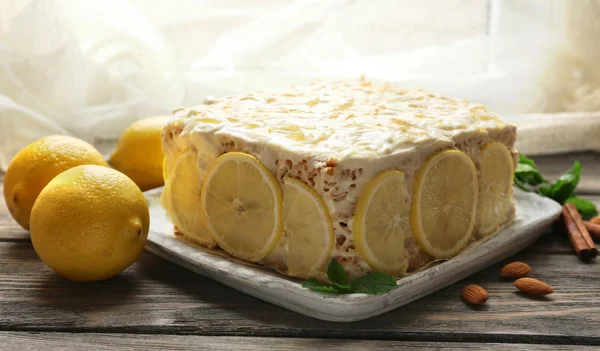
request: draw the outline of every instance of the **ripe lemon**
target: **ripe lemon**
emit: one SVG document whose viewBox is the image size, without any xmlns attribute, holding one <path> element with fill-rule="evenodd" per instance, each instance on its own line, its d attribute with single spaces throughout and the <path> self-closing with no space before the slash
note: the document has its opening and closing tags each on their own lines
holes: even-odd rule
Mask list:
<svg viewBox="0 0 600 351">
<path fill-rule="evenodd" d="M 334 231 L 328 210 L 322 198 L 310 187 L 301 181 L 291 178 L 285 178 L 284 182 L 283 207 L 283 214 L 284 228 L 287 238 L 288 255 L 287 259 L 288 275 L 305 278 L 314 276 L 324 268 L 329 261 L 334 241 Z"/>
<path fill-rule="evenodd" d="M 448 258 L 454 256 L 464 248 L 468 242 L 474 229 L 478 195 L 478 185 L 476 169 L 471 159 L 465 154 L 457 150 L 442 151 L 428 159 L 418 172 L 414 188 L 410 214 L 411 229 L 416 240 L 423 249 L 431 255 L 440 258 Z"/>
<path fill-rule="evenodd" d="M 31 218 L 31 238 L 34 249 L 42 260 L 52 269 L 66 278 L 76 281 L 95 281 L 109 278 L 124 270 L 138 258 L 145 244 L 149 228 L 149 210 L 143 194 L 133 181 L 118 171 L 109 168 L 92 165 L 85 165 L 72 168 L 58 175 L 41 192 L 33 208 Z"/>
<path fill-rule="evenodd" d="M 507 147 L 503 144 L 495 142 L 484 147 L 481 153 L 481 173 L 479 191 L 479 235 L 485 235 L 494 232 L 505 218 L 510 205 L 512 196 L 514 168 L 513 159 Z"/>
<path fill-rule="evenodd" d="M 132 124 L 121 134 L 115 151 L 110 158 L 109 162 L 111 166 L 125 174 L 133 180 L 139 187 L 143 191 L 164 185 L 163 172 L 163 161 L 164 155 L 162 149 L 162 143 L 161 138 L 163 126 L 167 123 L 169 117 L 153 117 L 138 121 Z"/>
<path fill-rule="evenodd" d="M 4 195 L 7 206 L 14 219 L 25 229 L 29 230 L 31 210 L 37 197 L 44 187 L 57 175 L 66 170 L 79 165 L 90 164 L 108 166 L 102 155 L 91 145 L 79 139 L 67 136 L 55 135 L 42 138 L 28 145 L 17 153 L 9 165 L 4 178 Z"/>
<path fill-rule="evenodd" d="M 201 203 L 213 238 L 221 248 L 233 255 L 242 259 L 255 262 L 264 258 L 274 247 L 279 240 L 283 229 L 282 220 L 282 196 L 280 186 L 272 172 L 253 156 L 239 152 L 230 152 L 219 157 L 211 167 L 206 176 L 201 196 Z"/>
<path fill-rule="evenodd" d="M 407 226 L 406 219 L 408 214 L 406 200 L 404 193 L 404 174 L 399 171 L 392 170 L 381 173 L 368 183 L 359 198 L 353 222 L 353 235 L 356 247 L 360 256 L 375 270 L 395 275 L 403 275 L 407 267 L 407 259 L 404 246 L 405 233 Z"/>
<path fill-rule="evenodd" d="M 172 175 L 166 183 L 163 193 L 163 202 L 165 206 L 170 209 L 169 213 L 176 228 L 188 238 L 199 243 L 210 247 L 214 247 L 215 243 L 210 234 L 210 230 L 207 226 L 206 219 L 204 213 L 201 209 L 201 195 L 203 179 L 197 167 L 197 153 L 193 150 L 188 150 L 179 156 L 175 161 L 175 165 L 171 171 Z"/>
</svg>

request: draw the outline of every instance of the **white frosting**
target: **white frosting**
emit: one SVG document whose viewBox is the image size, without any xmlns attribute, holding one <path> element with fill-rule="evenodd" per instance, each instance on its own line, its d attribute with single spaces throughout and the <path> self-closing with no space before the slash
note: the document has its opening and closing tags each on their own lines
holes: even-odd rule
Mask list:
<svg viewBox="0 0 600 351">
<path fill-rule="evenodd" d="M 504 126 L 499 117 L 481 105 L 447 98 L 420 90 L 408 91 L 388 85 L 377 86 L 364 82 L 315 82 L 307 86 L 293 88 L 287 92 L 268 93 L 264 92 L 242 96 L 205 100 L 205 104 L 193 107 L 176 110 L 173 118 L 193 122 L 193 131 L 237 136 L 247 140 L 290 151 L 337 159 L 338 163 L 348 159 L 375 159 L 395 153 L 400 153 L 420 145 L 434 143 L 451 145 L 457 134 Z"/>
</svg>

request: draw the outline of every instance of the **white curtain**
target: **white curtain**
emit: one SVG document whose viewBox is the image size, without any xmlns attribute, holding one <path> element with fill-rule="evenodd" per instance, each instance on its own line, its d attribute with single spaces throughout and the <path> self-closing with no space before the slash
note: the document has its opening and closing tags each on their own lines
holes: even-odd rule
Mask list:
<svg viewBox="0 0 600 351">
<path fill-rule="evenodd" d="M 178 106 L 198 104 L 207 95 L 216 96 L 283 87 L 320 78 L 358 78 L 361 74 L 370 79 L 426 89 L 483 103 L 535 134 L 539 126 L 548 126 L 573 112 L 588 122 L 582 133 L 592 133 L 600 140 L 600 40 L 600 0 L 286 0 L 245 1 L 241 0 L 0 0 L 0 168 L 5 168 L 14 154 L 23 146 L 40 137 L 55 133 L 71 134 L 92 142 L 99 139 L 116 138 L 125 127 L 136 119 L 167 113 Z M 600 149 L 595 143 L 581 143 L 581 137 L 572 137 L 580 142 L 575 146 L 567 140 L 564 147 L 553 152 L 574 149 Z M 550 149 L 539 142 L 528 142 L 528 150 L 544 152 Z"/>
</svg>

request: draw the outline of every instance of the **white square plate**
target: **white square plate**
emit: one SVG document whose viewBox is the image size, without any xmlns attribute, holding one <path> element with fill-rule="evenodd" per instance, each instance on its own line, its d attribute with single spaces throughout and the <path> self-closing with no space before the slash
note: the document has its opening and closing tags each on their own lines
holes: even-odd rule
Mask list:
<svg viewBox="0 0 600 351">
<path fill-rule="evenodd" d="M 423 297 L 458 281 L 531 245 L 551 224 L 560 214 L 561 208 L 558 203 L 531 193 L 527 193 L 515 188 L 514 199 L 516 206 L 516 220 L 491 239 L 449 260 L 435 265 L 397 281 L 398 287 L 387 294 L 377 295 L 354 294 L 346 295 L 331 295 L 315 292 L 302 288 L 300 281 L 282 275 L 270 269 L 248 265 L 227 257 L 222 250 L 218 253 L 189 243 L 173 235 L 173 226 L 160 204 L 161 187 L 144 193 L 149 202 L 151 218 L 150 229 L 146 250 L 205 277 L 211 278 L 235 289 L 263 300 L 305 315 L 328 321 L 349 322 L 361 320 L 376 316 L 394 309 Z"/>
</svg>

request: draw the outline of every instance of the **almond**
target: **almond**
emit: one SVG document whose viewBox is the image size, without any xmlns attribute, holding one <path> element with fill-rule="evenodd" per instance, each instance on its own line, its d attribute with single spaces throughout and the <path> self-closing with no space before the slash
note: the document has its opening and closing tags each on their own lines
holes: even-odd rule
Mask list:
<svg viewBox="0 0 600 351">
<path fill-rule="evenodd" d="M 588 221 L 590 221 L 592 223 L 600 225 L 600 216 L 597 216 L 592 218 Z"/>
<path fill-rule="evenodd" d="M 502 277 L 513 278 L 518 278 L 525 277 L 531 270 L 530 266 L 522 262 L 513 262 L 504 266 L 501 270 L 500 274 Z"/>
<path fill-rule="evenodd" d="M 488 294 L 485 289 L 477 285 L 472 284 L 465 286 L 462 292 L 462 298 L 470 304 L 476 305 L 480 305 L 484 303 L 488 300 Z"/>
<path fill-rule="evenodd" d="M 536 279 L 530 278 L 520 278 L 514 282 L 514 286 L 518 288 L 522 292 L 534 295 L 547 295 L 553 293 L 553 289 L 545 283 Z"/>
</svg>

